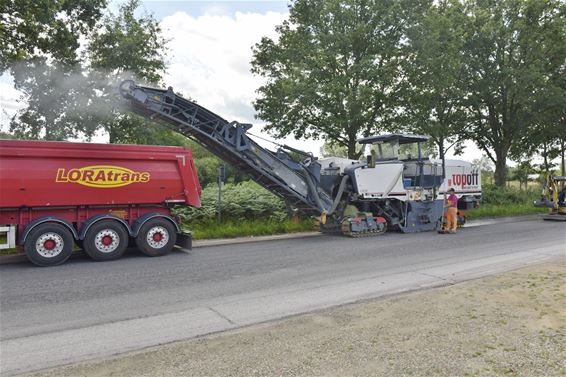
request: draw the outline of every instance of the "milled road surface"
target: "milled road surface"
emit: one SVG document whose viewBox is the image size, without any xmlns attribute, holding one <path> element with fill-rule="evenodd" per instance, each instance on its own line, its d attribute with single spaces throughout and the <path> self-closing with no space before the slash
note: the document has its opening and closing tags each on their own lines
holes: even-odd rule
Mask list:
<svg viewBox="0 0 566 377">
<path fill-rule="evenodd" d="M 189 254 L 178 252 L 163 258 L 148 258 L 132 254 L 116 262 L 94 263 L 85 258 L 76 260 L 56 268 L 38 268 L 25 263 L 0 266 L 0 330 L 0 372 L 4 376 L 110 355 L 262 322 L 350 302 L 433 286 L 440 286 L 563 257 L 566 253 L 566 224 L 532 220 L 466 228 L 456 235 L 439 235 L 435 233 L 404 235 L 393 233 L 374 238 L 358 239 L 327 236 L 195 249 Z"/>
</svg>

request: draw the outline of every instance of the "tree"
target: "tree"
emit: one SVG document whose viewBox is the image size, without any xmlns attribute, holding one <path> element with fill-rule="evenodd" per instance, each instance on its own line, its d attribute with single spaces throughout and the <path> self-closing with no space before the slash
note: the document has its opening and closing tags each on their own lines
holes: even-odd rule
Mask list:
<svg viewBox="0 0 566 377">
<path fill-rule="evenodd" d="M 536 173 L 536 171 L 532 164 L 530 160 L 522 160 L 524 161 L 519 161 L 518 165 L 512 170 L 512 179 L 519 181 L 519 189 L 521 190 L 524 183 L 525 190 L 529 189 L 528 188 L 529 175 Z"/>
<path fill-rule="evenodd" d="M 12 134 L 0 131 L 0 139 L 15 139 L 14 135 L 12 135 Z"/>
<path fill-rule="evenodd" d="M 322 157 L 335 157 L 348 158 L 348 153 L 347 148 L 343 146 L 337 145 L 334 143 L 330 142 L 326 142 L 321 146 L 320 151 L 320 153 Z"/>
<path fill-rule="evenodd" d="M 116 77 L 124 75 L 141 79 L 148 83 L 158 84 L 166 67 L 165 60 L 165 46 L 167 41 L 161 36 L 162 32 L 158 22 L 152 16 L 146 13 L 137 18 L 134 13 L 139 8 L 139 0 L 129 0 L 121 6 L 118 15 L 108 15 L 94 32 L 88 45 L 88 53 L 91 68 L 97 72 L 108 73 Z"/>
<path fill-rule="evenodd" d="M 409 42 L 405 48 L 407 57 L 404 61 L 405 80 L 401 94 L 403 100 L 400 115 L 408 131 L 413 133 L 429 135 L 437 150 L 440 159 L 444 160 L 446 152 L 451 148 L 461 149 L 464 137 L 462 130 L 466 124 L 467 114 L 463 101 L 466 95 L 463 80 L 464 68 L 461 53 L 465 39 L 465 16 L 462 4 L 457 0 L 442 0 L 428 8 L 422 19 L 407 31 Z"/>
<path fill-rule="evenodd" d="M 67 66 L 58 62 L 49 63 L 47 57 L 36 57 L 19 62 L 12 67 L 15 88 L 24 93 L 26 107 L 20 110 L 11 121 L 10 130 L 16 137 L 28 139 L 63 140 L 84 136 L 88 137 L 93 135 L 95 130 L 85 120 L 87 111 L 91 113 L 99 110 L 91 101 L 87 80 L 79 65 Z M 107 113 L 104 109 L 101 113 Z"/>
<path fill-rule="evenodd" d="M 541 170 L 548 174 L 552 170 L 553 166 L 552 160 L 561 157 L 561 170 L 564 175 L 564 152 L 566 140 L 566 118 L 561 118 L 555 119 L 553 113 L 548 113 L 549 117 L 541 117 L 537 123 L 529 127 L 511 150 L 511 155 L 515 160 L 528 159 L 535 155 L 540 155 L 543 160 L 541 166 Z"/>
<path fill-rule="evenodd" d="M 545 47 L 543 82 L 544 86 L 533 93 L 534 104 L 530 110 L 536 117 L 533 123 L 511 149 L 511 155 L 516 159 L 530 158 L 536 154 L 540 155 L 543 159 L 542 169 L 547 173 L 552 169 L 552 160 L 560 156 L 561 174 L 566 175 L 565 157 L 566 147 L 566 34 L 566 3 L 561 3 L 549 16 L 552 21 L 547 23 L 547 37 L 544 41 Z"/>
<path fill-rule="evenodd" d="M 566 177 L 566 114 L 557 120 L 559 121 L 557 125 L 561 131 L 561 132 L 558 138 L 559 146 L 558 150 L 560 155 L 561 175 Z"/>
<path fill-rule="evenodd" d="M 64 1 L 42 0 L 2 0 L 0 4 L 0 74 L 10 67 L 12 63 L 35 58 L 49 56 L 62 64 L 73 65 L 78 61 L 77 51 L 79 47 L 79 39 L 90 31 L 101 16 L 101 12 L 107 4 L 107 0 L 82 0 Z"/>
<path fill-rule="evenodd" d="M 157 21 L 150 15 L 134 16 L 139 4 L 138 0 L 130 0 L 120 7 L 118 15 L 109 14 L 100 22 L 88 41 L 85 61 L 70 66 L 47 58 L 36 58 L 24 61 L 14 67 L 15 87 L 25 93 L 28 106 L 19 112 L 11 123 L 11 130 L 19 137 L 54 140 L 64 140 L 70 138 L 90 138 L 100 129 L 108 132 L 111 143 L 147 143 L 169 134 L 157 135 L 165 130 L 131 113 L 120 111 L 121 98 L 119 98 L 117 86 L 124 78 L 134 78 L 138 81 L 157 84 L 165 68 L 165 43 Z"/>
<path fill-rule="evenodd" d="M 463 50 L 469 94 L 468 106 L 473 118 L 469 125 L 468 134 L 495 164 L 495 181 L 498 186 L 504 186 L 506 179 L 506 161 L 510 151 L 528 128 L 539 120 L 540 112 L 533 111 L 538 95 L 546 92 L 548 73 L 554 70 L 553 64 L 563 64 L 563 60 L 553 60 L 552 64 L 548 64 L 548 56 L 554 56 L 553 43 L 566 44 L 564 38 L 556 40 L 556 36 L 563 35 L 559 29 L 563 24 L 558 22 L 560 17 L 561 2 L 557 0 L 540 1 L 536 0 L 472 0 L 467 3 L 468 22 L 465 24 L 469 34 Z"/>
<path fill-rule="evenodd" d="M 290 7 L 289 20 L 276 28 L 278 36 L 276 40 L 265 37 L 253 48 L 252 72 L 266 78 L 267 82 L 257 90 L 259 95 L 254 104 L 260 118 L 267 122 L 266 129 L 279 138 L 292 134 L 297 138 L 323 138 L 347 149 L 349 158 L 358 159 L 362 150 L 356 149 L 356 139 L 369 136 L 379 131 L 391 128 L 391 118 L 399 82 L 399 65 L 402 58 L 401 47 L 405 39 L 405 33 L 414 15 L 430 2 L 423 0 L 400 1 L 366 0 L 296 0 Z"/>
<path fill-rule="evenodd" d="M 142 139 L 153 140 L 155 132 L 161 130 L 156 126 L 144 121 L 142 117 L 128 112 L 119 111 L 117 104 L 122 100 L 117 97 L 119 83 L 125 79 L 134 79 L 143 83 L 158 84 L 165 70 L 165 49 L 166 41 L 161 35 L 161 30 L 157 21 L 150 15 L 146 14 L 136 17 L 134 13 L 139 6 L 139 0 L 129 0 L 121 6 L 118 15 L 108 15 L 102 22 L 99 28 L 94 32 L 88 45 L 88 54 L 90 62 L 90 74 L 93 85 L 96 89 L 98 103 L 105 103 L 107 108 L 111 110 L 111 118 L 107 116 L 100 120 L 101 126 L 108 132 L 110 143 L 129 142 Z"/>
</svg>

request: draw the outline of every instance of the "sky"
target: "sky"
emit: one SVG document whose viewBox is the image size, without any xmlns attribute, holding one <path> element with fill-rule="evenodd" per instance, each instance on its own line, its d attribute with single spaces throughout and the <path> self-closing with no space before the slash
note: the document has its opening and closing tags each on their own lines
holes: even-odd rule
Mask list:
<svg viewBox="0 0 566 377">
<path fill-rule="evenodd" d="M 252 1 L 191 1 L 187 0 L 169 1 L 146 0 L 141 2 L 141 10 L 152 14 L 160 23 L 165 38 L 168 42 L 169 53 L 167 59 L 168 67 L 163 81 L 174 89 L 228 120 L 236 120 L 243 123 L 253 123 L 253 127 L 249 132 L 272 140 L 276 140 L 262 131 L 262 121 L 255 118 L 255 111 L 252 104 L 258 87 L 263 83 L 262 79 L 251 74 L 252 46 L 259 42 L 263 36 L 274 38 L 276 26 L 281 24 L 288 16 L 287 1 L 272 0 Z M 10 118 L 23 104 L 17 102 L 21 94 L 12 87 L 11 78 L 5 74 L 0 79 L 0 123 L 4 131 Z M 320 155 L 321 140 L 295 140 L 292 136 L 277 142 Z M 457 157 L 469 161 L 481 157 L 481 152 L 470 142 L 463 156 Z M 121 1 L 113 0 L 110 6 L 111 11 L 116 12 Z M 100 137 L 97 141 L 104 142 L 104 137 Z M 267 146 L 264 142 L 258 140 L 262 145 Z M 452 157 L 450 151 L 447 157 Z"/>
</svg>

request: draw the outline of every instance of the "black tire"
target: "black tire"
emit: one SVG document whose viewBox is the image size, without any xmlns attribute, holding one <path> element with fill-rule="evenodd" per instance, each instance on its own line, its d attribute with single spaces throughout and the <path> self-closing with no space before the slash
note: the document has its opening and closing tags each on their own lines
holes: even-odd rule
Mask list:
<svg viewBox="0 0 566 377">
<path fill-rule="evenodd" d="M 97 261 L 106 261 L 118 259 L 123 255 L 128 245 L 129 237 L 128 233 L 123 225 L 114 220 L 101 220 L 92 225 L 88 230 L 83 241 L 83 249 L 91 258 Z"/>
<path fill-rule="evenodd" d="M 153 257 L 167 255 L 174 247 L 176 240 L 176 230 L 173 224 L 167 220 L 162 218 L 158 218 L 147 221 L 140 229 L 136 238 L 136 245 L 144 254 Z"/>
<path fill-rule="evenodd" d="M 24 250 L 27 257 L 31 262 L 39 266 L 55 266 L 63 263 L 71 256 L 74 242 L 72 234 L 70 230 L 62 224 L 54 223 L 43 223 L 33 228 L 26 238 L 24 245 Z"/>
</svg>

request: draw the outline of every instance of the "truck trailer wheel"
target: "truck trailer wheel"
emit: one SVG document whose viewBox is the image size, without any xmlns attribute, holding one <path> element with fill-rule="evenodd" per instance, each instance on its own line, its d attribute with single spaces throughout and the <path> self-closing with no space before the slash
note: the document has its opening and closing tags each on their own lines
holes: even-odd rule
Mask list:
<svg viewBox="0 0 566 377">
<path fill-rule="evenodd" d="M 63 263 L 71 256 L 73 244 L 73 237 L 70 231 L 63 225 L 56 223 L 44 223 L 33 228 L 26 238 L 23 246 L 27 257 L 31 262 L 39 266 L 55 266 Z"/>
<path fill-rule="evenodd" d="M 129 236 L 126 230 L 122 225 L 115 221 L 111 220 L 101 220 L 90 227 L 87 232 L 83 241 L 83 249 L 91 258 L 97 261 L 107 261 L 117 259 L 121 257 L 128 246 Z"/>
<path fill-rule="evenodd" d="M 176 239 L 176 230 L 172 223 L 164 219 L 159 218 L 150 220 L 142 226 L 136 238 L 136 243 L 139 249 L 145 254 L 152 257 L 165 255 L 169 253 L 175 245 Z"/>
</svg>

